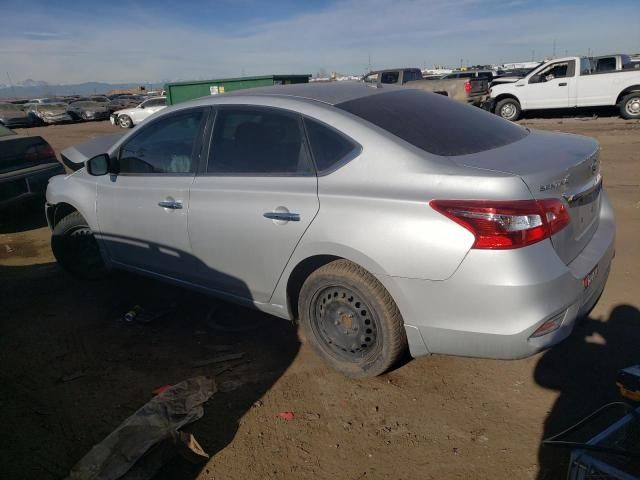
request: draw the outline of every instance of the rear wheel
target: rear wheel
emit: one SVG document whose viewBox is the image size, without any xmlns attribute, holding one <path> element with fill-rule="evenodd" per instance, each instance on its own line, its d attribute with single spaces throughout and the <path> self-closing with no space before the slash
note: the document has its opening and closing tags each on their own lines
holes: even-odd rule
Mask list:
<svg viewBox="0 0 640 480">
<path fill-rule="evenodd" d="M 519 103 L 516 99 L 508 98 L 502 100 L 497 103 L 495 109 L 495 113 L 505 119 L 511 121 L 516 121 L 520 117 L 521 113 L 521 108 Z"/>
<path fill-rule="evenodd" d="M 131 128 L 133 125 L 131 118 L 127 115 L 121 115 L 117 117 L 118 125 L 122 128 Z"/>
<path fill-rule="evenodd" d="M 337 260 L 318 269 L 307 278 L 300 293 L 299 302 L 300 321 L 305 337 L 313 347 L 333 368 L 350 377 L 372 377 L 382 374 L 392 366 L 407 349 L 407 342 L 401 315 L 391 296 L 377 279 L 364 269 L 346 260 Z"/>
<path fill-rule="evenodd" d="M 623 98 L 620 104 L 620 112 L 622 117 L 626 119 L 640 119 L 640 92 L 633 92 Z"/>
<path fill-rule="evenodd" d="M 96 240 L 86 221 L 79 212 L 73 212 L 63 218 L 53 229 L 51 245 L 54 256 L 62 268 L 76 276 L 89 279 L 97 279 L 105 276 L 107 271 Z"/>
</svg>

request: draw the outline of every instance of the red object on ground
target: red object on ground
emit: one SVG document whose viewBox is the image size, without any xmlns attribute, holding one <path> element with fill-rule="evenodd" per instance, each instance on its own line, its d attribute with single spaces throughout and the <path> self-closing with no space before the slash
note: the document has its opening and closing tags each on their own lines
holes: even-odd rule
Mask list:
<svg viewBox="0 0 640 480">
<path fill-rule="evenodd" d="M 278 417 L 279 417 L 287 421 L 289 421 L 293 420 L 295 416 L 294 412 L 288 411 L 278 412 Z"/>
<path fill-rule="evenodd" d="M 168 384 L 167 384 L 159 387 L 152 391 L 153 396 L 154 395 L 158 395 L 162 393 L 172 387 L 172 385 Z"/>
</svg>

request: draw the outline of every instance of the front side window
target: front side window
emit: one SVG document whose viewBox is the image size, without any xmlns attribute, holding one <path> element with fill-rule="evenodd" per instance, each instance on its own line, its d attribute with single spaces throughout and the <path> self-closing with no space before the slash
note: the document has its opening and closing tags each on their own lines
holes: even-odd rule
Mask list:
<svg viewBox="0 0 640 480">
<path fill-rule="evenodd" d="M 366 83 L 377 84 L 379 75 L 378 73 L 373 73 L 375 74 L 370 74 L 364 77 L 363 81 Z"/>
<path fill-rule="evenodd" d="M 195 173 L 197 154 L 196 150 L 199 144 L 205 112 L 202 108 L 165 117 L 145 126 L 120 149 L 120 173 L 131 174 L 178 174 Z"/>
<path fill-rule="evenodd" d="M 399 78 L 399 72 L 383 72 L 381 75 L 381 83 L 386 84 L 393 84 L 398 82 Z"/>
<path fill-rule="evenodd" d="M 544 69 L 538 74 L 540 81 L 545 82 L 560 78 L 565 78 L 573 76 L 573 70 L 574 61 L 569 61 L 567 62 L 561 62 L 553 64 Z"/>
<path fill-rule="evenodd" d="M 326 173 L 355 155 L 360 151 L 360 146 L 331 128 L 316 121 L 305 118 L 304 122 L 309 138 L 310 146 L 317 169 L 319 174 Z"/>
<path fill-rule="evenodd" d="M 312 171 L 310 161 L 308 157 L 300 118 L 298 115 L 274 109 L 250 107 L 221 108 L 216 116 L 212 141 L 209 155 L 207 171 L 215 174 L 260 175 L 309 175 Z"/>
</svg>

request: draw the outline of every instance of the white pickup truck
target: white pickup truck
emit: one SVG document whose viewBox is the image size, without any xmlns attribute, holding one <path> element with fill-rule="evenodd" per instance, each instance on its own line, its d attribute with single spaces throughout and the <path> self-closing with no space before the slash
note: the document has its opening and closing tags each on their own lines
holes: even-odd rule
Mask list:
<svg viewBox="0 0 640 480">
<path fill-rule="evenodd" d="M 511 83 L 506 83 L 492 86 L 490 93 L 493 104 L 493 111 L 504 118 L 513 121 L 519 118 L 522 111 L 546 109 L 554 109 L 616 105 L 620 108 L 621 116 L 627 119 L 640 119 L 640 70 L 632 69 L 602 72 L 594 71 L 592 61 L 586 57 L 566 57 L 549 61 L 534 69 L 523 78 Z"/>
</svg>

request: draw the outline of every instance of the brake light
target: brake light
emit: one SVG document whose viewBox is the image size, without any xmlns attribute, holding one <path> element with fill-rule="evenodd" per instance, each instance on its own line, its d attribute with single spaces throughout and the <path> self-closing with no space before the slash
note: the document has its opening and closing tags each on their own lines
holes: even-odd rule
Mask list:
<svg viewBox="0 0 640 480">
<path fill-rule="evenodd" d="M 27 161 L 34 162 L 41 160 L 48 160 L 55 159 L 55 153 L 51 146 L 47 144 L 39 144 L 30 147 L 25 153 L 25 158 Z"/>
<path fill-rule="evenodd" d="M 470 81 L 466 81 L 464 85 L 464 89 L 466 93 L 471 93 L 472 89 L 472 86 Z"/>
<path fill-rule="evenodd" d="M 541 200 L 494 201 L 474 200 L 432 200 L 429 205 L 440 213 L 451 219 L 471 232 L 476 237 L 472 248 L 479 249 L 508 249 L 519 248 L 536 243 L 547 238 L 556 233 L 568 225 L 570 221 L 569 215 L 565 205 L 560 199 L 545 199 Z"/>
</svg>

